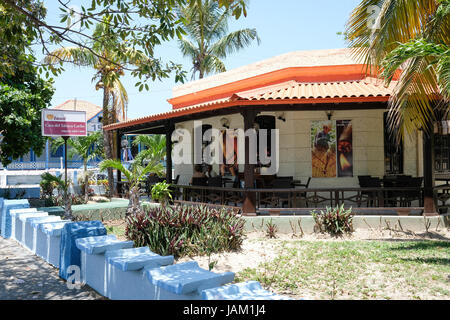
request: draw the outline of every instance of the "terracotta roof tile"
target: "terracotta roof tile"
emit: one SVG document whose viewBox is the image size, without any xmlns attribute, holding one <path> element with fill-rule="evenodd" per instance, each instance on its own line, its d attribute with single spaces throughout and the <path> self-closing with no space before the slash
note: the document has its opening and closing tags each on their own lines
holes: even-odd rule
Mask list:
<svg viewBox="0 0 450 320">
<path fill-rule="evenodd" d="M 278 102 L 286 101 L 286 103 L 307 103 L 313 100 L 323 99 L 322 103 L 327 99 L 363 98 L 380 97 L 387 101 L 392 92 L 396 82 L 392 81 L 389 87 L 385 87 L 382 81 L 370 78 L 366 78 L 362 80 L 333 82 L 313 83 L 302 83 L 294 81 L 290 81 L 257 89 L 236 93 L 229 97 L 224 99 L 219 99 L 200 104 L 190 106 L 176 109 L 166 112 L 139 118 L 103 127 L 108 130 L 146 122 L 162 120 L 199 112 L 241 105 L 256 103 L 263 101 L 267 104 Z M 373 100 L 366 99 L 368 102 Z"/>
<path fill-rule="evenodd" d="M 82 100 L 76 100 L 72 99 L 74 100 L 68 100 L 58 106 L 52 107 L 53 109 L 64 110 L 68 110 L 85 111 L 86 113 L 86 117 L 87 121 L 88 121 L 102 111 L 102 108 L 90 102 Z"/>
</svg>

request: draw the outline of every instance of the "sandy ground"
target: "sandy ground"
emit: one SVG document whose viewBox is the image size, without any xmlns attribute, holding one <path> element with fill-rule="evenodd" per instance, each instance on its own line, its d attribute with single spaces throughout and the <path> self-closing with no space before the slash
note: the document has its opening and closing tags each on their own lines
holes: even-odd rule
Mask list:
<svg viewBox="0 0 450 320">
<path fill-rule="evenodd" d="M 360 240 L 389 240 L 393 241 L 404 240 L 445 240 L 450 241 L 450 230 L 446 229 L 439 229 L 439 231 L 431 231 L 427 234 L 423 233 L 396 232 L 387 230 L 357 230 L 351 235 L 337 238 L 324 234 L 306 234 L 302 236 L 290 234 L 278 234 L 276 239 L 268 239 L 263 232 L 252 231 L 247 234 L 247 238 L 244 240 L 241 251 L 235 252 L 228 252 L 212 255 L 208 261 L 208 256 L 183 257 L 176 262 L 196 260 L 201 267 L 208 269 L 209 261 L 218 261 L 213 270 L 219 272 L 231 271 L 236 273 L 248 268 L 256 268 L 259 264 L 273 260 L 277 256 L 276 249 L 281 247 L 281 240 L 290 241 L 304 240 L 307 241 L 337 241 Z"/>
<path fill-rule="evenodd" d="M 237 273 L 247 268 L 255 268 L 262 263 L 272 261 L 277 255 L 277 248 L 281 247 L 281 240 L 290 241 L 304 240 L 307 241 L 337 241 L 360 240 L 388 240 L 392 241 L 405 240 L 439 240 L 450 241 L 450 229 L 441 226 L 438 230 L 430 230 L 426 233 L 407 231 L 380 229 L 356 229 L 352 235 L 345 235 L 341 237 L 335 237 L 325 234 L 302 234 L 304 235 L 290 233 L 286 234 L 278 233 L 275 239 L 267 239 L 265 232 L 257 231 L 248 232 L 240 251 L 234 252 L 227 252 L 211 255 L 211 257 L 203 256 L 184 257 L 177 260 L 177 262 L 182 262 L 194 260 L 198 262 L 200 267 L 208 269 L 209 262 L 213 261 L 217 261 L 213 271 L 220 272 L 224 272 L 229 271 Z M 124 220 L 113 220 L 104 222 L 105 226 L 125 226 Z M 122 240 L 126 240 L 126 237 L 117 237 Z"/>
</svg>

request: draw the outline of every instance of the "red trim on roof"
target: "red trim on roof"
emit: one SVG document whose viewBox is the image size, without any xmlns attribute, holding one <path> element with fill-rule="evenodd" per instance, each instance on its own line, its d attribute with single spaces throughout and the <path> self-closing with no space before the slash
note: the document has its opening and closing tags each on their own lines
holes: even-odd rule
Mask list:
<svg viewBox="0 0 450 320">
<path fill-rule="evenodd" d="M 313 67 L 294 67 L 282 69 L 229 83 L 219 86 L 202 90 L 170 99 L 167 100 L 173 107 L 173 109 L 178 109 L 189 106 L 203 103 L 210 101 L 226 98 L 237 92 L 247 91 L 280 83 L 293 80 L 293 81 L 310 83 L 329 82 L 357 80 L 361 80 L 369 76 L 375 75 L 367 75 L 365 65 L 361 64 L 353 64 L 351 65 L 317 66 Z"/>
</svg>

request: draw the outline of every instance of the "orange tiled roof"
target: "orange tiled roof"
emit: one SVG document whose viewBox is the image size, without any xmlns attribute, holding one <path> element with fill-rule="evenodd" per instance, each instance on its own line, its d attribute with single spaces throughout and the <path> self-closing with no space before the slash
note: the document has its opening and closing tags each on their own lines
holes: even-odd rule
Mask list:
<svg viewBox="0 0 450 320">
<path fill-rule="evenodd" d="M 307 99 L 330 98 L 370 97 L 389 97 L 395 85 L 393 81 L 389 87 L 385 87 L 383 81 L 372 77 L 368 77 L 362 80 L 311 83 L 306 83 L 294 81 L 290 81 L 274 85 L 247 91 L 237 94 L 238 98 L 249 100 L 265 100 L 288 99 Z"/>
<path fill-rule="evenodd" d="M 174 118 L 185 115 L 237 106 L 241 106 L 250 105 L 257 106 L 264 102 L 264 105 L 273 104 L 291 104 L 322 103 L 367 102 L 388 101 L 388 100 L 397 81 L 392 81 L 389 87 L 385 87 L 382 80 L 368 77 L 361 80 L 328 82 L 307 83 L 294 81 L 293 80 L 277 84 L 236 93 L 228 97 L 177 109 L 166 112 L 135 119 L 103 127 L 108 130 L 149 122 Z"/>
<path fill-rule="evenodd" d="M 64 110 L 68 110 L 85 111 L 86 113 L 86 117 L 87 121 L 88 121 L 94 117 L 100 112 L 102 111 L 102 108 L 90 102 L 82 100 L 77 100 L 71 99 L 73 100 L 68 100 L 61 104 L 57 106 L 53 107 L 53 109 Z M 75 103 L 76 100 L 76 105 Z"/>
</svg>

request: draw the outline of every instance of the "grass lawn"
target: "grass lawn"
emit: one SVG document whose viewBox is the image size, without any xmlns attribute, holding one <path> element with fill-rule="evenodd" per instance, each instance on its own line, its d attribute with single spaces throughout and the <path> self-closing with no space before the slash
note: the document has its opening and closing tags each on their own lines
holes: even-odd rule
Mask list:
<svg viewBox="0 0 450 320">
<path fill-rule="evenodd" d="M 236 275 L 236 282 L 251 280 L 260 281 L 263 286 L 281 294 L 286 294 L 296 298 L 317 299 L 450 299 L 450 242 L 425 240 L 411 241 L 304 241 L 300 240 L 280 241 L 277 256 L 274 260 L 260 264 L 257 268 L 247 268 Z"/>
</svg>

